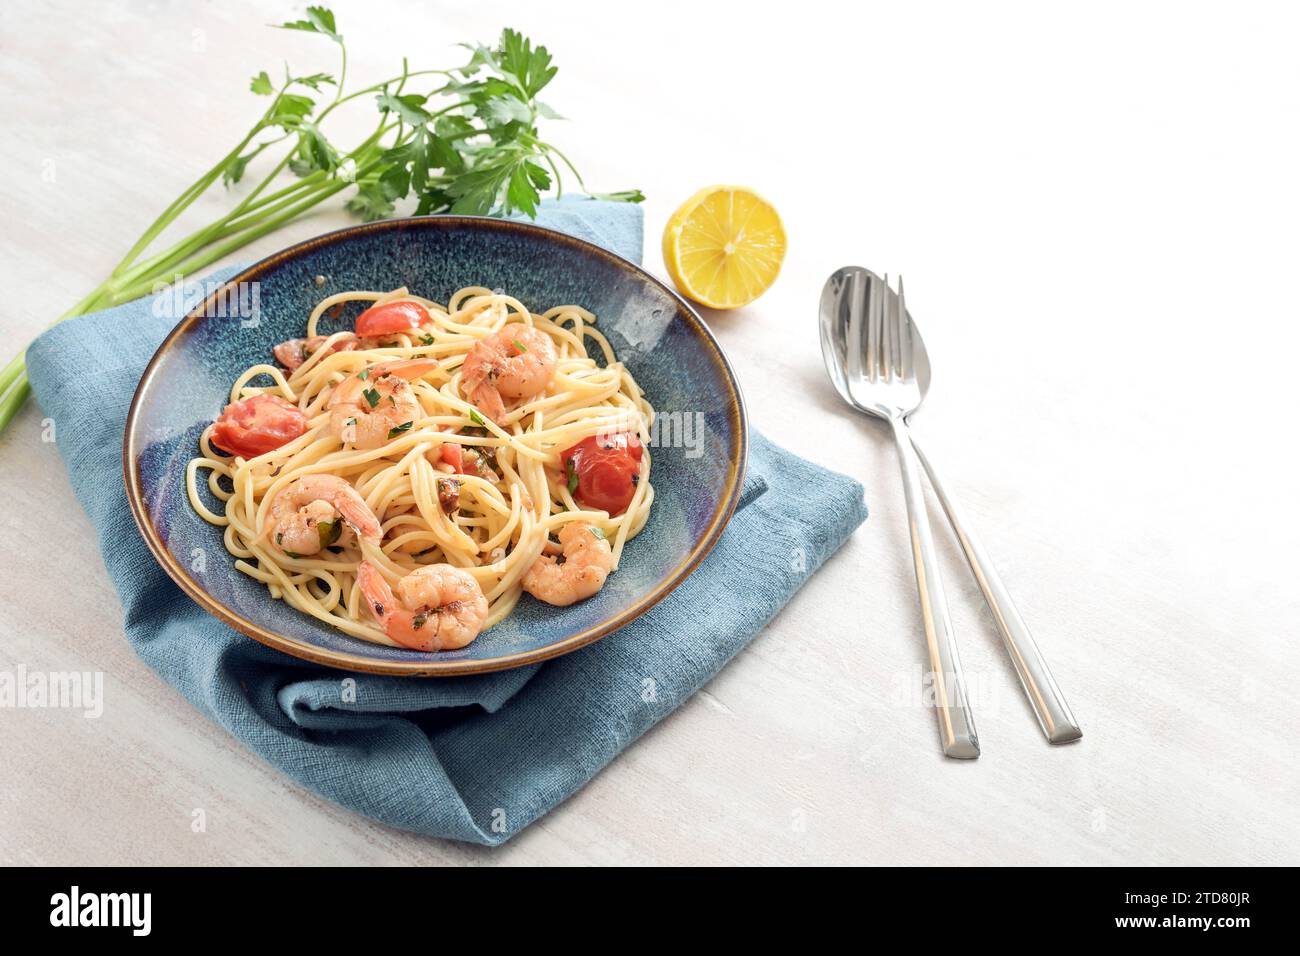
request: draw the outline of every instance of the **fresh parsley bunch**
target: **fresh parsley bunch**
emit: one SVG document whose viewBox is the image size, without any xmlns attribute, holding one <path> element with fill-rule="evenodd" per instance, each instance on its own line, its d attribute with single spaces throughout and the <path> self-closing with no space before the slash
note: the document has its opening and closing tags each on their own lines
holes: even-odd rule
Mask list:
<svg viewBox="0 0 1300 956">
<path fill-rule="evenodd" d="M 541 195 L 553 189 L 562 194 L 562 168 L 572 173 L 582 191 L 594 197 L 636 203 L 644 198 L 638 190 L 607 194 L 589 193 L 575 167 L 562 152 L 539 136 L 538 122 L 560 116 L 537 98 L 557 73 L 549 51 L 511 29 L 504 29 L 496 46 L 465 44 L 468 60 L 457 68 L 412 70 L 405 59 L 399 76 L 346 93 L 347 49 L 330 9 L 312 5 L 304 19 L 281 24 L 279 28 L 316 33 L 339 46 L 339 76 L 320 73 L 296 77 L 287 68 L 278 86 L 264 70 L 251 79 L 250 92 L 272 100 L 244 138 L 164 210 L 103 283 L 58 320 L 142 297 L 178 276 L 191 274 L 298 217 L 334 194 L 353 189 L 346 207 L 367 221 L 390 217 L 402 200 L 414 199 L 414 214 L 444 213 L 535 216 Z M 162 250 L 149 254 L 161 234 L 199 197 L 220 180 L 227 188 L 243 182 L 256 160 L 278 150 L 280 158 L 222 217 Z M 371 134 L 350 149 L 332 143 L 321 129 L 330 115 L 344 104 L 371 97 L 379 113 Z M 31 392 L 21 352 L 0 373 L 0 430 L 5 428 Z M 437 85 L 423 93 L 410 89 L 432 78 Z"/>
</svg>

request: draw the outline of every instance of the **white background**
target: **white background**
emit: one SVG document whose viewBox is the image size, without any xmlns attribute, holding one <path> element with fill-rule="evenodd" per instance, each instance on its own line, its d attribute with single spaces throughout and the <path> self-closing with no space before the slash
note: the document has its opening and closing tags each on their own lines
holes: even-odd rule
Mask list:
<svg viewBox="0 0 1300 956">
<path fill-rule="evenodd" d="M 91 532 L 33 404 L 0 439 L 0 669 L 105 671 L 107 700 L 99 721 L 68 711 L 0 710 L 7 779 L 0 791 L 0 862 L 453 862 L 1298 863 L 1297 659 L 1295 375 L 1300 199 L 1300 35 L 1295 8 L 1280 4 L 1024 4 L 396 3 L 335 3 L 356 81 L 373 82 L 401 68 L 457 63 L 455 43 L 515 26 L 551 47 L 561 71 L 545 98 L 572 121 L 551 128 L 594 188 L 646 190 L 647 267 L 662 275 L 659 235 L 672 208 L 700 186 L 719 181 L 752 184 L 782 210 L 791 246 L 779 283 L 753 308 L 706 316 L 738 369 L 755 427 L 795 451 L 862 480 L 872 518 L 756 641 L 699 695 L 630 749 L 573 799 L 496 852 L 437 842 L 374 825 L 303 792 L 202 718 L 133 656 Z M 328 42 L 262 27 L 301 14 L 297 4 L 26 2 L 7 5 L 0 50 L 0 321 L 11 351 L 96 285 L 161 208 L 238 139 L 262 107 L 246 89 L 259 69 L 335 70 Z M 935 524 L 985 755 L 957 764 L 939 756 L 934 716 L 913 700 L 923 654 L 896 462 L 884 429 L 843 409 L 824 376 L 816 337 L 816 301 L 825 276 L 846 263 L 906 275 L 909 302 L 931 348 L 935 386 L 915 423 L 984 537 L 1086 732 L 1077 746 L 1046 746 L 946 527 Z M 248 259 L 347 222 L 337 203 L 238 254 Z M 229 201 L 218 192 L 185 222 L 199 226 Z M 205 811 L 207 832 L 191 833 L 193 810 Z"/>
</svg>

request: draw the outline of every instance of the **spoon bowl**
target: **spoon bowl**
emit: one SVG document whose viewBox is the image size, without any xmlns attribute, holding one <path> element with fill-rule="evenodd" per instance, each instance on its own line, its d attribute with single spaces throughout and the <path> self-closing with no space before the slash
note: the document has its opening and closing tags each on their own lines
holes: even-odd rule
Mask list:
<svg viewBox="0 0 1300 956">
<path fill-rule="evenodd" d="M 820 301 L 819 324 L 823 356 L 829 377 L 842 398 L 857 409 L 882 418 L 890 417 L 878 404 L 862 404 L 856 400 L 849 380 L 850 358 L 850 330 L 856 312 L 862 322 L 870 315 L 872 304 L 881 300 L 887 315 L 902 306 L 902 315 L 911 343 L 914 387 L 899 388 L 904 416 L 909 415 L 919 407 L 928 392 L 931 380 L 931 369 L 926 348 L 905 304 L 880 276 L 862 267 L 850 266 L 836 270 L 825 283 Z"/>
</svg>

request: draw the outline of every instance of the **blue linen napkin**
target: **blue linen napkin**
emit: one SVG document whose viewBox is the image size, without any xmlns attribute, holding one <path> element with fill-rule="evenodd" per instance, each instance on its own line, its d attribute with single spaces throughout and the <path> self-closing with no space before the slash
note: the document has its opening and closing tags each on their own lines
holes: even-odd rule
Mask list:
<svg viewBox="0 0 1300 956">
<path fill-rule="evenodd" d="M 332 670 L 282 655 L 228 628 L 193 603 L 159 568 L 133 525 L 122 484 L 120 454 L 126 412 L 142 371 L 165 335 L 194 303 L 159 310 L 149 298 L 61 323 L 30 347 L 27 358 L 34 394 L 53 420 L 74 490 L 97 530 L 105 563 L 125 609 L 125 635 L 143 659 L 205 714 L 279 769 L 316 793 L 380 822 L 424 834 L 495 846 L 514 835 L 579 789 L 630 743 L 688 698 L 738 652 L 866 517 L 862 486 L 780 449 L 754 432 L 742 505 L 710 556 L 662 602 L 628 626 L 576 652 L 542 664 L 492 674 L 442 679 L 395 678 Z M 585 200 L 544 203 L 537 222 L 602 244 L 637 262 L 641 258 L 642 214 L 636 206 Z M 242 266 L 213 273 L 222 280 Z"/>
</svg>

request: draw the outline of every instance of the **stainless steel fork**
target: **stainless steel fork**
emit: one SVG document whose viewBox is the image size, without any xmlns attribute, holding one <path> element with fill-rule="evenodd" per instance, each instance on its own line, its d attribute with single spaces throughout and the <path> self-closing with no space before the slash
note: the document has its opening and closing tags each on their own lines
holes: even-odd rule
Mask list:
<svg viewBox="0 0 1300 956">
<path fill-rule="evenodd" d="M 917 378 L 917 358 L 925 363 L 924 346 L 914 331 L 906 310 L 901 277 L 897 297 L 890 294 L 887 276 L 883 283 L 871 283 L 866 295 L 851 295 L 846 300 L 852 303 L 842 354 L 833 344 L 826 355 L 828 368 L 837 387 L 855 407 L 889 421 L 900 460 L 921 611 L 931 671 L 929 675 L 945 756 L 962 759 L 978 758 L 980 750 L 940 574 L 920 480 L 920 466 L 904 421 L 920 404 L 925 393 Z"/>
</svg>

